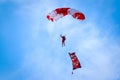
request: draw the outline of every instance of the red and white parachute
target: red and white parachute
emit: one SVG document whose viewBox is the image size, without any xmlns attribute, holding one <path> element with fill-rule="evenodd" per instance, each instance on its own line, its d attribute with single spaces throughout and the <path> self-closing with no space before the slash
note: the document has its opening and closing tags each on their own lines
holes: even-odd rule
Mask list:
<svg viewBox="0 0 120 80">
<path fill-rule="evenodd" d="M 56 21 L 61 18 L 67 15 L 71 15 L 72 17 L 77 19 L 80 20 L 84 20 L 85 18 L 84 14 L 80 12 L 77 10 L 70 8 L 58 8 L 49 13 L 48 14 L 46 17 L 47 17 L 47 19 L 53 22 L 54 21 Z"/>
</svg>

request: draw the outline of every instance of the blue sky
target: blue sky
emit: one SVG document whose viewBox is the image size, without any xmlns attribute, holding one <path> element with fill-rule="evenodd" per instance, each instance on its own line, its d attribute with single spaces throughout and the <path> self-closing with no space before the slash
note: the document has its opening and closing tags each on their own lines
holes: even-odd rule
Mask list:
<svg viewBox="0 0 120 80">
<path fill-rule="evenodd" d="M 119 59 L 120 55 L 120 22 L 119 24 L 120 18 L 120 7 L 119 9 L 120 1 L 118 0 L 98 0 L 100 1 L 94 0 L 80 0 L 76 1 L 72 0 L 0 0 L 0 80 L 51 80 L 55 79 L 60 80 L 119 80 L 120 78 L 120 63 Z M 55 22 L 51 22 L 46 19 L 46 15 L 53 10 L 59 7 L 70 7 L 78 10 L 84 13 L 87 18 L 83 21 L 79 21 L 75 19 L 74 20 L 71 16 L 67 16 Z M 74 71 L 74 75 L 72 77 L 71 74 L 72 68 L 71 61 L 69 57 L 68 52 L 72 52 L 75 51 L 81 63 L 82 68 Z M 65 34 L 67 38 L 66 45 L 63 49 L 61 46 L 61 40 L 59 36 L 61 34 Z"/>
</svg>

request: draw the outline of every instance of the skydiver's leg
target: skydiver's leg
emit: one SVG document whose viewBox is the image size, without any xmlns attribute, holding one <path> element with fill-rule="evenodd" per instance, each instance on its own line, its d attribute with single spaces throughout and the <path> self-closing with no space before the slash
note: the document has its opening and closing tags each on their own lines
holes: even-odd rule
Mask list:
<svg viewBox="0 0 120 80">
<path fill-rule="evenodd" d="M 65 46 L 65 42 L 63 42 L 63 46 Z"/>
<path fill-rule="evenodd" d="M 65 46 L 65 39 L 63 42 L 63 46 Z"/>
<path fill-rule="evenodd" d="M 62 48 L 64 45 L 64 40 L 62 40 Z"/>
<path fill-rule="evenodd" d="M 62 48 L 63 46 L 63 41 L 62 43 Z"/>
</svg>

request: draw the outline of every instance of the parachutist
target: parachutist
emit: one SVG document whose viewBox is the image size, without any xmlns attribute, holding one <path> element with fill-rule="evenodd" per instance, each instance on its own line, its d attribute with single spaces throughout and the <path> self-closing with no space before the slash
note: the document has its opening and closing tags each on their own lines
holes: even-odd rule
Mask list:
<svg viewBox="0 0 120 80">
<path fill-rule="evenodd" d="M 59 36 L 62 38 L 62 47 L 66 45 L 65 44 L 66 37 L 62 35 Z"/>
</svg>

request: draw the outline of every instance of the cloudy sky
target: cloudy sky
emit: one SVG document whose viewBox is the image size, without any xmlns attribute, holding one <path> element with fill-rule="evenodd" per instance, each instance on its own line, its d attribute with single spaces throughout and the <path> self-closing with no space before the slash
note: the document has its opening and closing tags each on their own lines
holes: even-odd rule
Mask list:
<svg viewBox="0 0 120 80">
<path fill-rule="evenodd" d="M 119 20 L 120 22 L 120 7 L 119 9 L 120 1 L 118 0 L 63 0 L 0 0 L 0 80 L 120 80 L 120 25 Z M 51 22 L 46 19 L 46 15 L 54 9 L 61 7 L 69 7 L 80 11 L 85 14 L 86 19 L 84 21 L 80 21 L 73 19 L 70 15 L 62 18 L 55 22 Z M 68 52 L 75 52 L 81 62 L 82 68 L 74 70 L 74 74 L 71 76 L 72 68 L 72 64 Z M 64 34 L 67 38 L 65 47 L 62 47 L 61 44 L 60 34 Z"/>
</svg>

